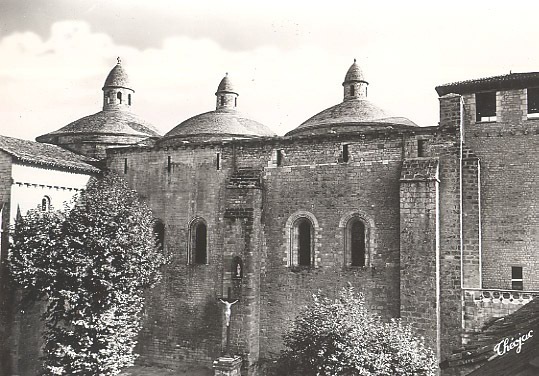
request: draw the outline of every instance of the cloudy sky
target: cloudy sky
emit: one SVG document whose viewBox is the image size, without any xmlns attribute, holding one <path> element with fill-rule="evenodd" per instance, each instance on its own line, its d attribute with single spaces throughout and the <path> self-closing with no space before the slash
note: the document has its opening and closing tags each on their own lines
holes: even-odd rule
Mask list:
<svg viewBox="0 0 539 376">
<path fill-rule="evenodd" d="M 102 84 L 119 55 L 135 89 L 134 108 L 136 113 L 152 123 L 164 134 L 180 122 L 196 114 L 214 109 L 214 93 L 221 78 L 228 72 L 240 95 L 238 104 L 242 111 L 283 135 L 317 112 L 342 101 L 342 82 L 347 69 L 356 57 L 369 83 L 369 99 L 393 115 L 407 117 L 423 126 L 436 125 L 438 120 L 438 101 L 434 86 L 450 82 L 509 73 L 539 70 L 538 27 L 536 21 L 539 1 L 469 1 L 454 0 L 445 2 L 410 1 L 278 1 L 264 2 L 233 0 L 223 1 L 133 0 L 0 0 L 0 134 L 29 139 L 57 129 L 83 116 L 98 112 L 102 105 Z"/>
</svg>

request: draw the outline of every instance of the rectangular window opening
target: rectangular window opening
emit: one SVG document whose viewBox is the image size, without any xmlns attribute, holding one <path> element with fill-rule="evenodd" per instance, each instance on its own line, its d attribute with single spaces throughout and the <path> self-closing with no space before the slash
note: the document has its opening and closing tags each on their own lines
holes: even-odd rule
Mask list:
<svg viewBox="0 0 539 376">
<path fill-rule="evenodd" d="M 476 122 L 483 122 L 496 121 L 496 92 L 485 92 L 481 93 L 475 93 L 476 103 Z"/>
<path fill-rule="evenodd" d="M 128 168 L 128 159 L 126 158 L 124 158 L 124 174 L 127 174 Z"/>
<path fill-rule="evenodd" d="M 421 140 L 417 140 L 417 156 L 420 157 L 425 157 L 426 155 L 426 148 L 427 140 L 423 140 L 419 139 Z"/>
<path fill-rule="evenodd" d="M 537 88 L 528 88 L 527 91 L 527 111 L 528 117 L 535 117 L 539 118 L 539 87 Z"/>
<path fill-rule="evenodd" d="M 220 170 L 221 168 L 221 158 L 220 153 L 217 153 L 216 156 L 216 170 Z"/>
<path fill-rule="evenodd" d="M 523 267 L 517 266 L 513 266 L 512 269 L 512 279 L 511 277 L 512 285 L 512 289 L 515 290 L 523 290 Z"/>
<path fill-rule="evenodd" d="M 282 150 L 276 150 L 276 165 L 281 167 L 283 158 L 283 154 Z"/>
<path fill-rule="evenodd" d="M 172 166 L 171 160 L 171 156 L 168 156 L 167 159 L 167 172 L 170 173 L 171 171 L 171 164 Z"/>
<path fill-rule="evenodd" d="M 348 162 L 349 160 L 349 148 L 348 144 L 344 144 L 343 146 L 342 144 L 342 158 L 343 162 Z"/>
</svg>

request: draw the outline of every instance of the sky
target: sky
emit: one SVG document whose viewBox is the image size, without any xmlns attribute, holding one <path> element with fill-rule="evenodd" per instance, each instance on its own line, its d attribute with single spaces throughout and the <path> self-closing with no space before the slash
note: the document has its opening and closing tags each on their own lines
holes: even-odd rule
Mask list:
<svg viewBox="0 0 539 376">
<path fill-rule="evenodd" d="M 226 72 L 239 93 L 238 108 L 255 120 L 268 126 L 281 136 L 315 114 L 342 101 L 342 80 L 355 57 L 369 83 L 369 99 L 391 115 L 407 117 L 420 126 L 435 126 L 438 121 L 438 98 L 434 87 L 445 83 L 517 72 L 539 71 L 538 27 L 536 20 L 539 1 L 469 1 L 453 0 L 449 2 L 361 0 L 343 1 L 279 1 L 265 2 L 234 0 L 222 1 L 138 0 L 0 0 L 0 135 L 29 139 L 56 130 L 75 120 L 102 110 L 102 84 L 119 56 L 135 91 L 133 110 L 164 134 L 183 121 L 197 114 L 215 109 L 215 90 Z"/>
</svg>

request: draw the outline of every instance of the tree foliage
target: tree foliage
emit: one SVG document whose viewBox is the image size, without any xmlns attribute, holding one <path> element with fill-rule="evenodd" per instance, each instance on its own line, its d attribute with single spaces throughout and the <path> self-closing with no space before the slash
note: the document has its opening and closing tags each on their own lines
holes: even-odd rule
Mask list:
<svg viewBox="0 0 539 376">
<path fill-rule="evenodd" d="M 45 323 L 44 344 L 44 375 L 116 375 L 124 367 L 133 364 L 135 357 L 134 348 L 141 323 L 140 316 L 144 301 L 143 291 L 159 281 L 159 269 L 167 260 L 157 245 L 153 228 L 154 220 L 150 210 L 126 184 L 119 176 L 108 174 L 101 178 L 92 180 L 76 200 L 71 210 L 49 212 L 31 211 L 25 216 L 17 220 L 12 235 L 12 244 L 9 257 L 11 274 L 21 287 L 26 300 L 44 300 L 45 311 L 42 317 Z"/>
<path fill-rule="evenodd" d="M 432 350 L 426 347 L 423 340 L 414 336 L 410 327 L 402 324 L 399 320 L 384 322 L 377 316 L 369 313 L 365 306 L 364 298 L 350 287 L 342 290 L 337 299 L 331 299 L 318 294 L 313 296 L 313 302 L 295 319 L 292 329 L 284 335 L 284 341 L 286 348 L 282 353 L 275 374 L 284 375 L 327 376 L 372 375 L 380 376 L 435 375 L 437 367 L 436 358 Z"/>
</svg>

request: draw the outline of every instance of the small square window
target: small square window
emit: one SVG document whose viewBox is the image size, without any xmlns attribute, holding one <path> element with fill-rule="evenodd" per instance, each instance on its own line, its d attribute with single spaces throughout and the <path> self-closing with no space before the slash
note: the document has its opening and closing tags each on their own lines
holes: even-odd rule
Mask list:
<svg viewBox="0 0 539 376">
<path fill-rule="evenodd" d="M 476 103 L 476 122 L 483 122 L 496 121 L 496 92 L 486 92 L 482 93 L 475 93 Z"/>
<path fill-rule="evenodd" d="M 523 268 L 519 266 L 513 266 L 512 269 L 512 289 L 515 290 L 523 290 Z"/>
</svg>

